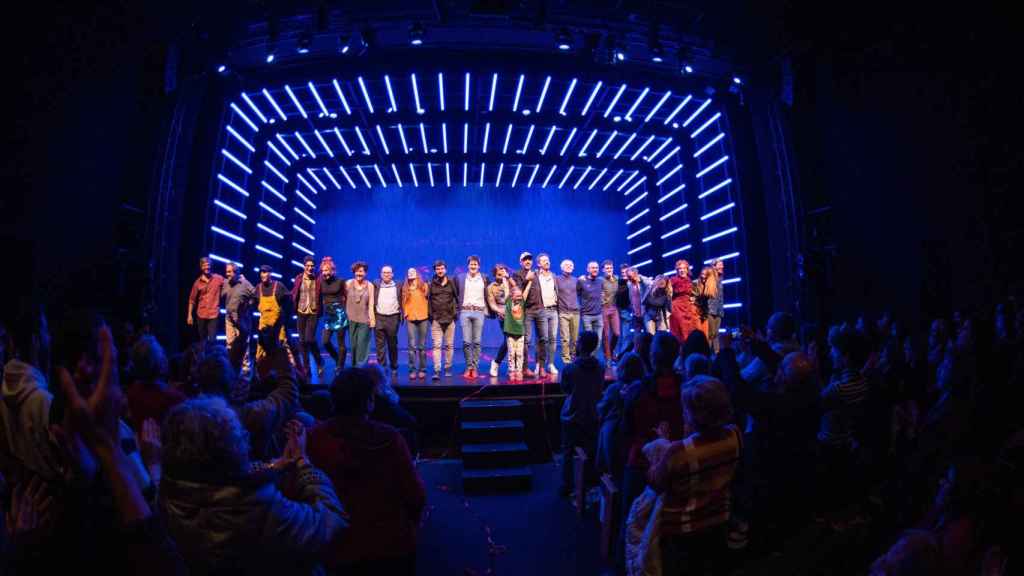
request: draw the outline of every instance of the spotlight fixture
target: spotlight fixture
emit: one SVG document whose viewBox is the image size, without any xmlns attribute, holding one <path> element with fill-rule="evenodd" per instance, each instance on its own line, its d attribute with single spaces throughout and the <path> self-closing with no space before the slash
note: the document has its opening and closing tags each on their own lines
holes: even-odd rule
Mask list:
<svg viewBox="0 0 1024 576">
<path fill-rule="evenodd" d="M 655 40 L 650 45 L 649 49 L 651 54 L 651 58 L 652 62 L 657 63 L 662 63 L 664 60 L 664 50 L 659 42 Z"/>
<path fill-rule="evenodd" d="M 421 23 L 415 22 L 410 26 L 409 34 L 410 44 L 416 46 L 423 45 L 424 29 Z"/>
<path fill-rule="evenodd" d="M 735 75 L 732 79 L 733 84 L 738 85 L 742 85 L 743 83 L 741 78 Z"/>
<path fill-rule="evenodd" d="M 221 74 L 226 74 L 228 69 L 226 65 L 224 64 L 219 64 L 217 68 L 217 72 Z"/>
<path fill-rule="evenodd" d="M 305 30 L 299 36 L 297 42 L 297 52 L 300 54 L 309 54 L 312 43 L 313 37 L 311 30 Z"/>
<path fill-rule="evenodd" d="M 344 55 L 349 53 L 351 49 L 351 39 L 348 35 L 342 34 L 338 36 L 338 52 Z"/>
<path fill-rule="evenodd" d="M 556 37 L 556 45 L 559 50 L 564 51 L 569 51 L 572 47 L 572 37 L 568 29 L 563 27 L 559 31 Z"/>
<path fill-rule="evenodd" d="M 607 54 L 608 62 L 612 64 L 623 62 L 626 58 L 625 50 L 614 35 L 609 35 L 607 41 L 607 46 L 608 52 Z"/>
<path fill-rule="evenodd" d="M 277 43 L 279 36 L 279 23 L 277 19 L 272 17 L 267 21 L 268 35 L 266 46 L 265 62 L 268 64 L 274 63 L 276 56 Z"/>
<path fill-rule="evenodd" d="M 694 71 L 693 67 L 688 63 L 684 62 L 681 66 L 680 70 L 682 74 L 687 75 L 692 74 Z"/>
<path fill-rule="evenodd" d="M 266 55 L 265 62 L 268 64 L 273 63 L 275 59 L 275 54 L 272 48 L 273 47 L 268 46 L 268 50 Z"/>
</svg>

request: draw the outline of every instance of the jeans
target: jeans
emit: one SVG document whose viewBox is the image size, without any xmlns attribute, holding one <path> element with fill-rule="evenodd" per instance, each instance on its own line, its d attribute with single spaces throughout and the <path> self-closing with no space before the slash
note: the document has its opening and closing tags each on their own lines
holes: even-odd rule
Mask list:
<svg viewBox="0 0 1024 576">
<path fill-rule="evenodd" d="M 218 318 L 207 319 L 197 318 L 196 323 L 197 330 L 200 341 L 216 341 L 217 324 Z"/>
<path fill-rule="evenodd" d="M 668 329 L 664 312 L 658 311 L 656 312 L 645 316 L 645 327 L 647 332 L 652 335 L 659 331 L 664 331 Z"/>
<path fill-rule="evenodd" d="M 353 366 L 359 366 L 363 364 L 367 361 L 369 355 L 370 339 L 370 334 L 371 330 L 369 324 L 354 322 L 349 322 L 349 329 L 351 333 L 352 354 Z"/>
<path fill-rule="evenodd" d="M 251 326 L 242 325 L 231 320 L 230 316 L 225 318 L 226 338 L 226 343 L 229 353 L 229 357 L 233 366 L 243 374 L 248 374 L 250 370 L 250 362 Z"/>
<path fill-rule="evenodd" d="M 576 355 L 577 340 L 579 332 L 580 318 L 579 312 L 558 312 L 558 327 L 561 334 L 561 355 L 563 364 L 568 365 L 575 359 Z"/>
<path fill-rule="evenodd" d="M 408 321 L 406 322 L 408 334 L 408 348 L 409 368 L 410 372 L 417 370 L 425 373 L 426 365 L 427 335 L 430 322 L 425 319 L 424 320 Z"/>
<path fill-rule="evenodd" d="M 397 370 L 398 344 L 398 327 L 400 320 L 400 314 L 386 315 L 377 314 L 376 319 L 375 334 L 376 354 L 378 363 L 383 367 L 389 367 L 392 371 Z"/>
<path fill-rule="evenodd" d="M 506 335 L 506 341 L 508 350 L 509 368 L 509 373 L 522 372 L 523 370 L 525 361 L 524 356 L 524 337 L 521 335 Z"/>
<path fill-rule="evenodd" d="M 614 306 L 607 306 L 602 309 L 601 315 L 603 332 L 604 352 L 606 360 L 613 359 L 621 332 L 620 318 L 618 309 Z"/>
<path fill-rule="evenodd" d="M 346 339 L 347 331 L 347 327 L 336 331 L 326 327 L 322 330 L 321 339 L 321 344 L 336 363 L 336 370 L 340 371 L 345 365 L 347 353 Z M 336 349 L 331 340 L 333 334 L 337 334 L 338 345 Z"/>
<path fill-rule="evenodd" d="M 538 341 L 537 345 L 538 355 L 538 363 L 542 368 L 547 364 L 553 364 L 555 359 L 556 342 L 558 327 L 558 313 L 556 309 L 552 308 L 545 308 L 538 313 L 538 323 L 536 324 L 538 331 Z M 543 347 L 543 359 L 541 356 L 541 350 Z"/>
<path fill-rule="evenodd" d="M 590 315 L 584 314 L 581 318 L 582 331 L 590 331 L 595 332 L 598 338 L 597 349 L 595 350 L 602 350 L 603 322 L 603 316 L 600 314 Z"/>
<path fill-rule="evenodd" d="M 297 329 L 299 337 L 298 345 L 302 363 L 306 367 L 311 368 L 308 359 L 309 354 L 312 353 L 315 364 L 318 368 L 322 366 L 323 361 L 320 352 L 316 337 L 316 330 L 318 319 L 315 314 L 305 314 L 299 313 L 297 316 Z M 310 376 L 312 376 L 311 369 Z"/>
<path fill-rule="evenodd" d="M 477 370 L 481 351 L 481 342 L 485 317 L 484 311 L 463 310 L 460 315 L 460 321 L 462 329 L 464 358 L 467 366 L 467 370 Z"/>
<path fill-rule="evenodd" d="M 431 322 L 431 329 L 433 344 L 433 361 L 435 374 L 439 374 L 442 369 L 442 347 L 444 351 L 444 369 L 446 372 L 451 369 L 453 356 L 453 348 L 455 329 L 455 323 L 453 322 L 442 324 L 435 320 Z"/>
<path fill-rule="evenodd" d="M 708 332 L 707 336 L 713 352 L 717 353 L 719 348 L 718 341 L 719 331 L 722 320 L 722 316 L 709 315 L 707 320 L 708 324 Z"/>
<path fill-rule="evenodd" d="M 534 340 L 540 337 L 539 322 L 539 317 L 542 311 L 531 311 L 527 310 L 525 314 L 524 329 L 524 349 L 523 362 L 524 370 L 529 370 L 530 360 L 530 348 Z M 533 332 L 536 325 L 538 329 L 535 337 Z M 539 363 L 543 363 L 542 358 L 536 358 Z M 540 346 L 538 346 L 538 350 L 535 358 L 540 352 Z"/>
</svg>

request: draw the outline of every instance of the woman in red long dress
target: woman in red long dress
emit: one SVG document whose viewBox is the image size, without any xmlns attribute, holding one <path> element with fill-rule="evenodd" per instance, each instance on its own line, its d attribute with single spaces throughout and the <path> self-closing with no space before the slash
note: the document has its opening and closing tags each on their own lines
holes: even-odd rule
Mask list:
<svg viewBox="0 0 1024 576">
<path fill-rule="evenodd" d="M 694 286 L 690 276 L 690 264 L 685 260 L 679 260 L 675 263 L 677 274 L 670 279 L 672 297 L 669 323 L 671 332 L 682 344 L 693 330 L 698 328 L 699 319 L 697 310 L 694 301 Z"/>
</svg>

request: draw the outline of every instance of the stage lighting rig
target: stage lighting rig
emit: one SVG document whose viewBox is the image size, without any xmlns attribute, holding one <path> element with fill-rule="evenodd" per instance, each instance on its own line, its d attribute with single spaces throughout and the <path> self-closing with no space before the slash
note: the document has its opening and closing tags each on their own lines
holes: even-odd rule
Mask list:
<svg viewBox="0 0 1024 576">
<path fill-rule="evenodd" d="M 313 35 L 311 31 L 307 30 L 300 34 L 297 40 L 297 52 L 300 54 L 309 54 L 313 39 Z"/>
<path fill-rule="evenodd" d="M 556 46 L 561 51 L 568 51 L 572 49 L 572 37 L 570 31 L 564 27 L 559 30 L 556 36 Z"/>
<path fill-rule="evenodd" d="M 410 26 L 409 35 L 410 44 L 414 46 L 419 46 L 423 44 L 425 32 L 421 22 L 415 22 Z"/>
</svg>

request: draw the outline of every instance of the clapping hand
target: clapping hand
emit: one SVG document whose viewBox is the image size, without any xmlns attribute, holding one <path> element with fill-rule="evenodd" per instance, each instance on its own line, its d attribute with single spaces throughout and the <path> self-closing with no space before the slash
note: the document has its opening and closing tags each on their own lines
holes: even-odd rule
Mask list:
<svg viewBox="0 0 1024 576">
<path fill-rule="evenodd" d="M 88 447 L 94 451 L 116 447 L 119 436 L 119 419 L 123 402 L 123 396 L 118 382 L 117 353 L 109 327 L 103 326 L 99 331 L 98 336 L 101 361 L 100 375 L 96 388 L 87 400 L 82 398 L 70 373 L 63 366 L 57 369 L 58 379 L 67 400 L 67 411 L 66 422 L 69 429 L 63 432 L 79 435 Z"/>
<path fill-rule="evenodd" d="M 14 537 L 25 535 L 43 535 L 53 526 L 56 508 L 54 504 L 54 499 L 46 483 L 35 475 L 29 482 L 22 482 L 14 488 L 11 499 L 11 504 L 6 514 L 6 528 L 9 536 Z"/>
<path fill-rule="evenodd" d="M 160 428 L 154 419 L 146 419 L 143 423 L 141 429 L 137 435 L 140 449 L 140 454 L 144 463 L 148 468 L 161 462 L 162 451 L 161 432 Z"/>
</svg>

